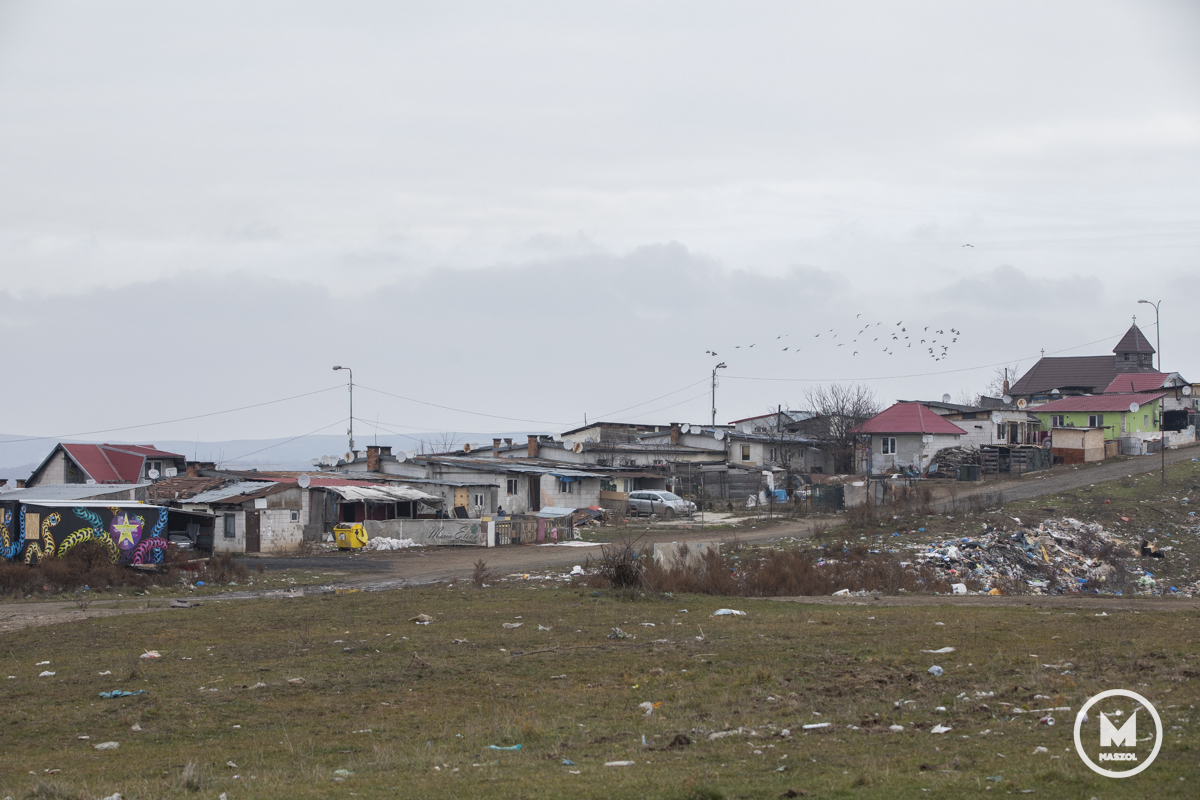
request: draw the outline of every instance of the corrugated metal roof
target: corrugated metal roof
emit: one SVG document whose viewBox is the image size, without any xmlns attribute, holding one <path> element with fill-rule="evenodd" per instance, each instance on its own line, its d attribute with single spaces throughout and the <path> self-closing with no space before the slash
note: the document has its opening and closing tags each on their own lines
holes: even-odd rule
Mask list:
<svg viewBox="0 0 1200 800">
<path fill-rule="evenodd" d="M 1119 393 L 1148 392 L 1162 388 L 1171 375 L 1164 373 L 1155 372 L 1151 373 L 1132 373 L 1119 375 L 1102 391 L 1106 394 Z"/>
<path fill-rule="evenodd" d="M 1038 414 L 1072 412 L 1128 412 L 1131 402 L 1142 406 L 1166 396 L 1161 393 L 1137 393 L 1135 394 L 1119 394 L 1073 397 L 1065 398 L 1031 408 L 1030 411 Z"/>
<path fill-rule="evenodd" d="M 608 473 L 601 471 L 589 471 L 566 469 L 559 466 L 549 466 L 544 463 L 531 464 L 524 459 L 499 458 L 473 459 L 457 457 L 419 457 L 414 460 L 437 464 L 443 466 L 497 473 L 546 474 L 558 474 L 579 477 L 597 478 L 608 477 Z"/>
<path fill-rule="evenodd" d="M 133 484 L 49 484 L 19 489 L 10 489 L 0 492 L 0 501 L 17 500 L 35 502 L 39 500 L 58 501 L 84 500 L 98 496 L 132 490 L 149 486 L 146 482 Z"/>
<path fill-rule="evenodd" d="M 418 501 L 430 505 L 438 505 L 444 503 L 442 498 L 423 492 L 412 487 L 379 485 L 372 486 L 344 485 L 334 485 L 322 487 L 351 502 L 371 501 L 380 502 L 409 502 Z"/>
<path fill-rule="evenodd" d="M 255 493 L 260 490 L 275 486 L 275 482 L 251 481 L 242 481 L 200 493 L 186 500 L 187 503 L 203 504 L 221 502 L 239 495 Z"/>
<path fill-rule="evenodd" d="M 851 430 L 854 434 L 930 434 L 963 435 L 965 431 L 919 403 L 909 402 L 899 402 Z"/>
</svg>

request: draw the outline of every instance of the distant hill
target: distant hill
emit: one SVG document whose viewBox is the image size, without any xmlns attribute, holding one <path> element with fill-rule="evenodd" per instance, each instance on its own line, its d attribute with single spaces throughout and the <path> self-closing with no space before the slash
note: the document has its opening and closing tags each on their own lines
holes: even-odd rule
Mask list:
<svg viewBox="0 0 1200 800">
<path fill-rule="evenodd" d="M 183 454 L 189 460 L 215 461 L 232 468 L 249 468 L 287 470 L 312 469 L 312 460 L 323 455 L 343 455 L 348 444 L 345 436 L 318 435 L 303 437 L 289 441 L 288 437 L 272 439 L 245 439 L 205 442 L 159 439 L 148 437 L 135 440 L 103 440 L 114 444 L 127 443 L 152 444 L 163 450 Z M 524 442 L 526 432 L 439 432 L 418 437 L 393 435 L 375 437 L 372 433 L 356 439 L 356 445 L 360 451 L 370 444 L 390 445 L 394 451 L 416 452 L 446 449 L 447 444 L 458 447 L 467 442 L 477 445 L 490 444 L 493 437 L 507 437 Z M 53 439 L 36 439 L 31 441 L 25 436 L 0 434 L 0 478 L 23 479 L 42 461 L 59 440 Z"/>
</svg>

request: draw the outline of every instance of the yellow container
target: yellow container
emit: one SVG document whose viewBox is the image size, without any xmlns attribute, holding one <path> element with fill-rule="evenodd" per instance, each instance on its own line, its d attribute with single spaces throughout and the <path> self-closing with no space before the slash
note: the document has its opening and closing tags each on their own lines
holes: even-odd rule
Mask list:
<svg viewBox="0 0 1200 800">
<path fill-rule="evenodd" d="M 334 528 L 334 536 L 336 545 L 339 550 L 359 549 L 366 546 L 368 539 L 364 526 L 360 523 L 339 523 Z"/>
</svg>

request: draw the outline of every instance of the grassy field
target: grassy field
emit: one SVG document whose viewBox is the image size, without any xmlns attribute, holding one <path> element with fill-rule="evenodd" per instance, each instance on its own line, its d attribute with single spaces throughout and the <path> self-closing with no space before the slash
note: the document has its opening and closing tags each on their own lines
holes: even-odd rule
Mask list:
<svg viewBox="0 0 1200 800">
<path fill-rule="evenodd" d="M 1200 748 L 1193 721 L 1199 671 L 1195 611 L 1107 612 L 1010 608 L 823 606 L 717 597 L 631 598 L 558 583 L 485 589 L 459 586 L 299 599 L 207 603 L 199 608 L 27 630 L 3 637 L 3 703 L 0 796 L 31 797 L 217 798 L 376 797 L 777 797 L 791 789 L 817 797 L 956 797 L 1033 790 L 1039 797 L 1195 797 Z M 1111 687 L 1135 688 L 1160 704 L 1168 734 L 1157 762 L 1138 778 L 1115 782 L 1090 773 L 1071 750 L 1071 713 L 1051 728 L 1011 709 L 1070 706 Z M 145 689 L 146 695 L 100 700 L 99 691 Z M 712 617 L 724 605 L 747 611 L 747 617 Z M 802 725 L 829 721 L 828 733 L 802 733 Z M 936 657 L 919 651 L 946 646 L 957 652 Z M 96 751 L 94 744 L 119 741 L 119 750 Z M 422 612 L 436 619 L 427 626 L 409 620 Z M 935 662 L 946 670 L 940 679 L 925 672 Z M 615 627 L 636 638 L 607 639 Z M 940 722 L 953 730 L 937 736 L 929 729 Z M 640 703 L 659 704 L 645 717 Z M 162 658 L 138 658 L 148 648 Z"/>
</svg>

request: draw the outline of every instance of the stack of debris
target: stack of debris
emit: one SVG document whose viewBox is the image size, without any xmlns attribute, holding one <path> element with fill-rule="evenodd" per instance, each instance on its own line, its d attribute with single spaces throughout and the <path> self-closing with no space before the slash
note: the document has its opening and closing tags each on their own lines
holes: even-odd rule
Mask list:
<svg viewBox="0 0 1200 800">
<path fill-rule="evenodd" d="M 928 477 L 932 478 L 957 479 L 960 466 L 980 465 L 980 451 L 974 447 L 964 446 L 940 449 L 934 456 L 932 463 L 937 468 L 929 470 Z"/>
<path fill-rule="evenodd" d="M 1144 593 L 1159 594 L 1170 588 L 1157 586 L 1154 576 L 1141 568 L 1136 559 L 1137 551 L 1098 524 L 1066 518 L 1043 523 L 1036 528 L 1021 528 L 1014 532 L 987 527 L 978 538 L 968 537 L 931 544 L 916 554 L 916 561 L 944 569 L 953 583 L 973 579 L 985 590 L 995 594 L 1002 593 L 1001 586 L 1023 584 L 1034 594 L 1058 594 L 1083 591 L 1110 594 L 1120 594 L 1133 588 L 1131 584 Z"/>
</svg>

